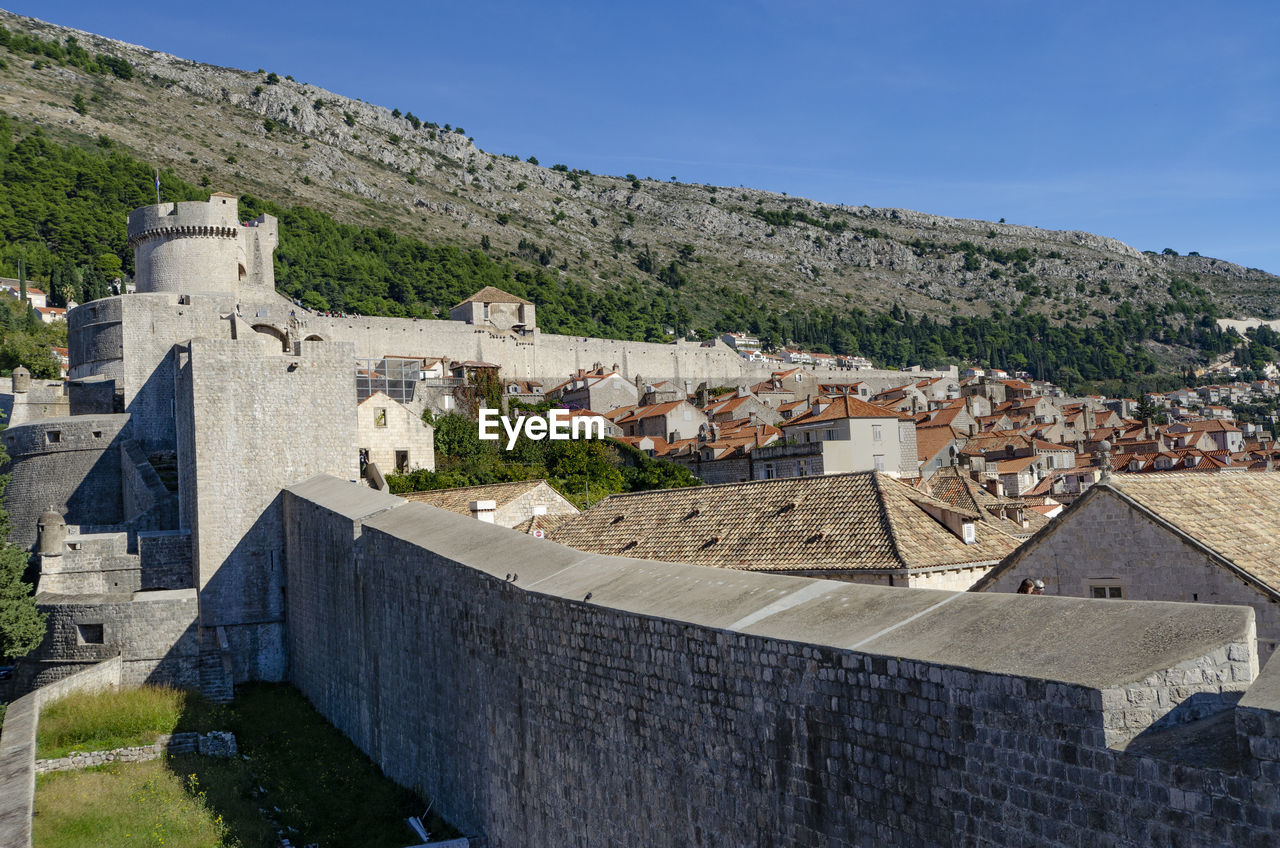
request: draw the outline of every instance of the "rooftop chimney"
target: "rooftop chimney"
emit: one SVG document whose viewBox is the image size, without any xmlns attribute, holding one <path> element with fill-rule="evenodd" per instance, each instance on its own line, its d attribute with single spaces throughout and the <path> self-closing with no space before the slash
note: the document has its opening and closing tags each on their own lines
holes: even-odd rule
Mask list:
<svg viewBox="0 0 1280 848">
<path fill-rule="evenodd" d="M 496 504 L 496 500 L 478 500 L 469 502 L 470 511 L 473 517 L 480 521 L 491 524 L 495 522 Z"/>
</svg>

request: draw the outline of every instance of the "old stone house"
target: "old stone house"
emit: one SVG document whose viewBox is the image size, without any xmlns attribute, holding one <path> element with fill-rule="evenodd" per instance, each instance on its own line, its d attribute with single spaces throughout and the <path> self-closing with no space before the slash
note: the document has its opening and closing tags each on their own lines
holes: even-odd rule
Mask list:
<svg viewBox="0 0 1280 848">
<path fill-rule="evenodd" d="M 852 396 L 842 396 L 834 398 L 816 398 L 805 412 L 793 416 L 780 424 L 788 444 L 763 448 L 757 452 L 756 479 L 820 474 L 837 474 L 858 471 L 884 471 L 906 478 L 919 477 L 919 471 L 914 420 L 910 416 L 873 405 Z"/>
<path fill-rule="evenodd" d="M 634 407 L 612 421 L 628 436 L 660 436 L 670 441 L 694 438 L 707 423 L 707 416 L 687 399 L 651 405 Z"/>
<path fill-rule="evenodd" d="M 956 460 L 968 437 L 949 426 L 916 427 L 917 454 L 919 461 L 919 473 L 922 480 L 927 480 L 941 469 L 955 465 Z"/>
<path fill-rule="evenodd" d="M 636 385 L 614 371 L 593 371 L 580 370 L 567 380 L 547 391 L 547 395 L 572 408 L 585 409 L 601 412 L 637 405 L 640 399 L 640 392 Z"/>
<path fill-rule="evenodd" d="M 450 319 L 501 330 L 513 330 L 519 332 L 532 332 L 536 326 L 536 308 L 533 303 L 492 286 L 486 286 L 450 309 Z"/>
<path fill-rule="evenodd" d="M 362 473 L 372 464 L 382 473 L 405 473 L 419 469 L 434 470 L 434 429 L 409 408 L 378 391 L 359 403 L 357 410 L 357 433 Z"/>
<path fill-rule="evenodd" d="M 734 393 L 709 400 L 703 407 L 704 412 L 712 422 L 718 423 L 747 418 L 752 418 L 766 424 L 777 425 L 782 416 L 777 409 L 768 406 L 749 392 L 746 388 L 740 388 Z"/>
<path fill-rule="evenodd" d="M 1116 476 L 1092 486 L 1055 520 L 975 585 L 974 591 L 1014 591 L 1024 577 L 1043 579 L 1048 594 L 1107 599 L 1180 601 L 1196 603 L 1245 604 L 1255 609 L 1260 657 L 1266 660 L 1280 643 L 1280 562 L 1274 550 L 1280 531 L 1280 474 L 1248 472 L 1231 474 L 1173 473 Z"/>
</svg>

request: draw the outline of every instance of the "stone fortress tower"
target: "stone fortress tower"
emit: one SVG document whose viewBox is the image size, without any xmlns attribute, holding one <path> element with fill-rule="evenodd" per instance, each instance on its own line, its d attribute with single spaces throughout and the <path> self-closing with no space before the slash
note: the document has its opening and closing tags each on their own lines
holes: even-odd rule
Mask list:
<svg viewBox="0 0 1280 848">
<path fill-rule="evenodd" d="M 193 201 L 162 204 L 135 209 L 128 217 L 129 246 L 134 250 L 137 293 L 186 293 L 213 292 L 238 294 L 274 294 L 274 275 L 272 255 L 278 243 L 277 220 L 268 214 L 242 224 L 238 219 L 238 205 L 236 196 L 219 192 L 212 194 L 208 202 Z"/>
<path fill-rule="evenodd" d="M 278 242 L 277 220 L 268 214 L 242 223 L 235 195 L 214 193 L 207 202 L 163 203 L 134 210 L 127 218 L 129 243 L 135 254 L 136 292 L 83 304 L 69 313 L 70 376 L 62 415 L 26 421 L 3 431 L 13 482 L 6 495 L 15 542 L 34 549 L 42 565 L 37 600 L 51 615 L 46 641 L 19 670 L 19 689 L 46 683 L 107 656 L 122 655 L 126 679 L 200 687 L 215 697 L 229 696 L 232 681 L 281 678 L 285 673 L 280 489 L 320 472 L 351 480 L 359 477 L 353 346 L 301 334 L 292 303 L 275 293 L 272 257 Z"/>
</svg>

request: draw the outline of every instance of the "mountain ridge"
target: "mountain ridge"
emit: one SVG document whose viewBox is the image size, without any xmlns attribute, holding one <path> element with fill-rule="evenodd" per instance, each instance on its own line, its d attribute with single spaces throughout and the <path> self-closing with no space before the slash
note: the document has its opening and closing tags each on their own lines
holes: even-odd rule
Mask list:
<svg viewBox="0 0 1280 848">
<path fill-rule="evenodd" d="M 777 311 L 801 306 L 860 307 L 878 311 L 896 306 L 936 317 L 1022 310 L 1061 322 L 1088 323 L 1128 302 L 1135 307 L 1171 304 L 1175 277 L 1208 290 L 1222 313 L 1276 316 L 1273 295 L 1280 277 L 1209 257 L 1152 255 L 1104 235 L 942 216 L 910 210 L 835 205 L 751 189 L 598 175 L 482 151 L 461 132 L 284 77 L 199 63 L 152 49 L 0 11 L 0 27 L 64 43 L 69 35 L 86 47 L 126 59 L 136 69 L 132 79 L 92 74 L 73 66 L 39 63 L 14 53 L 0 75 L 0 108 L 24 120 L 83 137 L 104 136 L 190 180 L 287 204 L 314 205 L 349 223 L 390 228 L 413 237 L 494 251 L 549 268 L 598 290 L 633 282 L 676 289 L 693 301 L 703 301 L 723 286 L 744 291 Z"/>
</svg>

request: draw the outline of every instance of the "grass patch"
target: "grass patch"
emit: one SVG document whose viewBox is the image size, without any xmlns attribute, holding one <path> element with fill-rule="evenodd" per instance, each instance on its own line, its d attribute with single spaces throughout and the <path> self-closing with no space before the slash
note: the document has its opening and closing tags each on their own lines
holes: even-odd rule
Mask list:
<svg viewBox="0 0 1280 848">
<path fill-rule="evenodd" d="M 229 826 L 210 806 L 197 785 L 188 785 L 170 764 L 159 760 L 142 763 L 109 765 L 82 771 L 53 773 L 38 776 L 32 843 L 39 848 L 74 848 L 91 845 L 101 848 L 156 846 L 171 848 L 205 848 L 243 845 L 232 837 Z"/>
<path fill-rule="evenodd" d="M 37 730 L 37 758 L 64 757 L 72 751 L 99 751 L 154 743 L 159 735 L 187 731 L 225 730 L 230 711 L 207 701 L 197 693 L 163 687 L 146 686 L 130 690 L 71 694 L 42 708 Z"/>
<path fill-rule="evenodd" d="M 296 690 L 286 685 L 257 684 L 241 687 L 232 706 L 214 707 L 201 700 L 187 699 L 197 716 L 217 711 L 218 728 L 235 732 L 241 755 L 228 760 L 188 755 L 139 764 L 113 764 L 89 770 L 40 776 L 36 789 L 36 848 L 79 845 L 112 846 L 160 845 L 235 848 L 275 848 L 278 832 L 284 831 L 295 845 L 318 843 L 326 848 L 401 848 L 416 841 L 403 819 L 423 812 L 427 802 L 383 776 L 377 766 L 312 708 Z M 436 815 L 426 825 L 436 840 L 461 835 Z M 173 727 L 183 727 L 196 720 L 180 713 Z M 112 711 L 98 704 L 91 715 L 95 716 Z M 121 698 L 131 693 L 121 692 L 107 698 Z"/>
<path fill-rule="evenodd" d="M 241 752 L 250 756 L 249 764 L 266 793 L 260 804 L 269 809 L 279 808 L 277 818 L 281 825 L 296 830 L 295 846 L 318 843 L 326 848 L 358 846 L 401 848 L 416 841 L 404 821 L 409 815 L 420 815 L 428 805 L 418 794 L 394 784 L 349 740 L 323 718 L 298 691 L 289 685 L 253 684 L 237 689 L 233 726 Z M 435 814 L 426 826 L 436 840 L 462 835 Z"/>
</svg>

